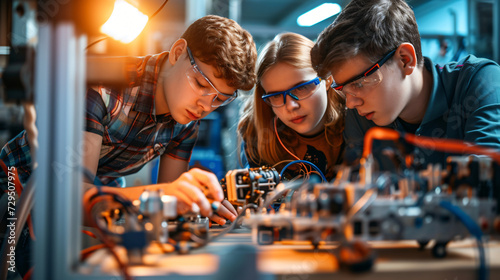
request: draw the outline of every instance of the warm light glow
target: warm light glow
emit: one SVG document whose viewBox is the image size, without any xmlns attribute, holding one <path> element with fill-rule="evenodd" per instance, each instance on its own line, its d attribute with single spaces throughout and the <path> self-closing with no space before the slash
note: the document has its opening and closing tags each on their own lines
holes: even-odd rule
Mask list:
<svg viewBox="0 0 500 280">
<path fill-rule="evenodd" d="M 152 231 L 154 228 L 153 224 L 150 222 L 148 222 L 144 224 L 144 227 L 146 231 Z"/>
<path fill-rule="evenodd" d="M 123 0 L 116 0 L 113 11 L 110 17 L 106 22 L 101 28 L 101 31 L 111 37 L 124 43 L 129 43 L 135 39 L 141 32 L 144 28 L 148 20 L 148 16 L 147 16 L 142 13 L 136 8 L 130 4 Z"/>
<path fill-rule="evenodd" d="M 297 18 L 297 24 L 300 26 L 309 27 L 330 17 L 339 13 L 341 9 L 340 5 L 335 3 L 325 3 L 303 14 Z"/>
</svg>

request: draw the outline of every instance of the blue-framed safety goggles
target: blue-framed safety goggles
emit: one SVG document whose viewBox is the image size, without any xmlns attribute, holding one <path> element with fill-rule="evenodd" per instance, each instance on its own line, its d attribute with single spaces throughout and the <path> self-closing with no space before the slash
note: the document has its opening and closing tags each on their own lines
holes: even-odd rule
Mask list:
<svg viewBox="0 0 500 280">
<path fill-rule="evenodd" d="M 317 89 L 319 84 L 321 83 L 322 79 L 317 77 L 307 82 L 302 83 L 289 89 L 285 91 L 276 92 L 268 94 L 262 96 L 263 101 L 269 105 L 273 107 L 279 107 L 283 106 L 286 102 L 286 97 L 287 95 L 297 101 L 305 99 L 311 96 Z"/>
</svg>

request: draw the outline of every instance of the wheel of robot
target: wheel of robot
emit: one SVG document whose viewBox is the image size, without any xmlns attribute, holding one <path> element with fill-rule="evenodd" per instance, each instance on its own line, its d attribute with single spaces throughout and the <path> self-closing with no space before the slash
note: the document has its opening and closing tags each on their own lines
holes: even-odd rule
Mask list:
<svg viewBox="0 0 500 280">
<path fill-rule="evenodd" d="M 381 229 L 384 240 L 399 240 L 402 238 L 402 234 L 404 226 L 400 219 L 397 218 L 394 214 L 390 214 L 387 219 L 383 220 L 381 224 Z"/>
<path fill-rule="evenodd" d="M 436 241 L 432 249 L 432 255 L 437 258 L 443 258 L 447 255 L 447 251 L 446 247 L 448 243 L 449 242 Z"/>
<path fill-rule="evenodd" d="M 419 247 L 420 250 L 424 250 L 427 245 L 428 245 L 429 241 L 430 240 L 417 240 Z"/>
</svg>

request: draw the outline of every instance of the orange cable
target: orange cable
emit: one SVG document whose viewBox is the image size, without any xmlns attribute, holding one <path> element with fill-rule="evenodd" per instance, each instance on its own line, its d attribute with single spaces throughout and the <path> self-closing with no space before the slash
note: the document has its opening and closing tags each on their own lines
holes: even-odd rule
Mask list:
<svg viewBox="0 0 500 280">
<path fill-rule="evenodd" d="M 477 145 L 473 143 L 455 139 L 447 139 L 418 136 L 413 134 L 405 133 L 403 136 L 404 140 L 415 146 L 443 152 L 466 154 L 479 154 L 488 156 L 499 164 L 500 164 L 500 151 L 490 148 Z M 370 128 L 365 135 L 364 140 L 363 158 L 367 158 L 372 152 L 373 140 L 397 140 L 402 136 L 399 132 L 391 129 L 379 127 Z"/>
<path fill-rule="evenodd" d="M 88 258 L 91 254 L 100 249 L 108 247 L 105 245 L 107 244 L 98 244 L 93 246 L 92 246 L 88 248 L 81 250 L 80 257 L 80 261 L 83 261 Z"/>
<path fill-rule="evenodd" d="M 367 131 L 365 135 L 364 140 L 363 158 L 367 158 L 372 152 L 373 144 L 373 140 L 395 140 L 399 139 L 400 135 L 397 131 L 391 129 L 378 127 L 373 127 Z"/>
<path fill-rule="evenodd" d="M 97 236 L 93 233 L 90 231 L 86 230 L 82 230 L 82 234 L 83 233 L 93 238 L 96 238 L 97 240 Z"/>
<path fill-rule="evenodd" d="M 452 153 L 471 154 L 479 154 L 488 156 L 499 164 L 500 164 L 500 151 L 490 148 L 482 146 L 477 145 L 473 143 L 468 142 L 454 139 L 443 139 L 426 137 L 416 136 L 412 134 L 408 134 L 403 138 L 409 143 L 418 146 L 430 149 L 446 152 Z"/>
<path fill-rule="evenodd" d="M 284 149 L 297 160 L 301 160 L 296 155 L 289 151 L 286 147 L 282 142 L 279 136 L 277 129 L 277 117 L 275 117 L 274 120 L 274 126 L 275 134 L 279 142 Z M 308 170 L 306 165 L 302 163 L 299 164 L 306 170 L 305 174 L 307 174 L 311 171 L 309 170 Z"/>
</svg>

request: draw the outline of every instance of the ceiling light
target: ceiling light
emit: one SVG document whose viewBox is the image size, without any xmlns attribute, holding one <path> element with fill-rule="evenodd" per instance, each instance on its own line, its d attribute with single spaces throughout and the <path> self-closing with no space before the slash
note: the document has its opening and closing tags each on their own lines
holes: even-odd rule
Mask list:
<svg viewBox="0 0 500 280">
<path fill-rule="evenodd" d="M 135 39 L 141 32 L 144 28 L 148 20 L 148 16 L 145 15 L 132 5 L 127 2 L 123 0 L 116 0 L 113 11 L 109 19 L 103 24 L 100 31 L 115 39 L 124 43 L 129 43 Z"/>
<path fill-rule="evenodd" d="M 300 26 L 308 27 L 316 24 L 334 15 L 338 14 L 341 10 L 340 5 L 335 3 L 325 3 L 301 15 L 297 19 L 297 24 Z"/>
</svg>

